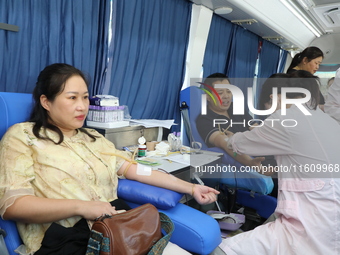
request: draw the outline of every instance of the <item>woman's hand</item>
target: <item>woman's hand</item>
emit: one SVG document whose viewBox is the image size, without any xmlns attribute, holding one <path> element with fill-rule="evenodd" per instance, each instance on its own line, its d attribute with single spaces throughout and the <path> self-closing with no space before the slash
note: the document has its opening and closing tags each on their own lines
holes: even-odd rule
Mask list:
<svg viewBox="0 0 340 255">
<path fill-rule="evenodd" d="M 193 183 L 192 194 L 193 196 L 198 203 L 202 205 L 207 204 L 209 204 L 214 202 L 217 200 L 217 196 L 220 192 L 210 187 L 202 185 L 194 184 Z"/>
<path fill-rule="evenodd" d="M 100 216 L 109 215 L 113 215 L 118 213 L 115 208 L 115 207 L 110 204 L 109 202 L 95 201 L 80 201 L 79 208 L 78 206 L 79 214 L 79 215 L 88 220 L 94 220 L 100 217 Z"/>
</svg>

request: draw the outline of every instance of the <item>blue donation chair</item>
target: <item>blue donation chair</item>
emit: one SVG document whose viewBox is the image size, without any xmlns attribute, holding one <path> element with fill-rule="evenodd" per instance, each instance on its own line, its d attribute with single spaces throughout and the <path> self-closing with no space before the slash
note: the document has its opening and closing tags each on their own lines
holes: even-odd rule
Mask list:
<svg viewBox="0 0 340 255">
<path fill-rule="evenodd" d="M 183 194 L 130 180 L 119 180 L 118 191 L 118 196 L 126 201 L 132 208 L 146 203 L 150 203 L 154 205 L 161 211 L 168 215 L 174 223 L 175 229 L 172 236 L 171 241 L 186 250 L 193 253 L 205 255 L 211 253 L 221 242 L 220 230 L 217 222 L 211 217 L 197 210 L 179 202 Z M 0 139 L 8 128 L 15 123 L 26 121 L 28 119 L 33 101 L 31 94 L 18 93 L 0 92 L 0 116 L 1 120 L 0 129 Z M 12 221 L 6 221 L 0 218 L 0 228 L 6 231 L 5 242 L 10 255 L 17 255 L 14 251 L 22 242 L 17 230 L 16 223 Z"/>
<path fill-rule="evenodd" d="M 236 188 L 237 192 L 236 198 L 236 202 L 242 206 L 253 208 L 260 217 L 267 218 L 274 212 L 277 202 L 276 198 L 266 195 L 270 194 L 273 189 L 274 185 L 272 178 L 267 176 L 262 175 L 256 172 L 246 172 L 246 173 L 238 171 L 237 173 L 224 172 L 219 175 L 219 181 L 220 187 L 225 187 Z M 204 92 L 196 86 L 190 86 L 181 91 L 180 96 L 180 104 L 183 122 L 186 135 L 183 140 L 186 141 L 186 145 L 190 145 L 194 142 L 198 142 L 202 145 L 202 149 L 216 152 L 223 153 L 222 165 L 234 167 L 239 170 L 242 165 L 231 156 L 226 153 L 223 149 L 216 147 L 208 147 L 205 142 L 201 137 L 196 126 L 196 118 L 201 114 L 202 100 L 202 95 Z M 204 176 L 200 178 L 204 179 Z"/>
</svg>

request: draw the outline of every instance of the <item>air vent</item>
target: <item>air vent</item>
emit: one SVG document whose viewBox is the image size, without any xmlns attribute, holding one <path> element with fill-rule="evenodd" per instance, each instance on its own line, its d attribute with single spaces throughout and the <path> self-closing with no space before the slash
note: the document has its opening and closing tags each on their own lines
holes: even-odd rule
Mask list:
<svg viewBox="0 0 340 255">
<path fill-rule="evenodd" d="M 251 25 L 258 22 L 256 21 L 258 20 L 252 19 L 247 19 L 243 20 L 231 20 L 231 22 L 235 24 L 243 26 L 241 25 Z"/>
<path fill-rule="evenodd" d="M 332 9 L 327 11 L 323 14 L 326 19 L 329 23 L 333 25 L 334 23 L 335 25 L 338 18 L 339 20 L 339 8 L 334 8 Z"/>
<path fill-rule="evenodd" d="M 326 5 L 320 6 L 313 8 L 313 9 L 317 15 L 317 16 L 321 22 L 326 28 L 339 27 L 340 25 L 340 4 L 334 4 L 330 5 Z"/>
</svg>

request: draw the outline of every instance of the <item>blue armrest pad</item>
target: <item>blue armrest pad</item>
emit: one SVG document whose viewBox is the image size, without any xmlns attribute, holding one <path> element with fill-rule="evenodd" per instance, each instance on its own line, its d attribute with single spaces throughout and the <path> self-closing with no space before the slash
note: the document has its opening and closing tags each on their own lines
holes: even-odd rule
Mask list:
<svg viewBox="0 0 340 255">
<path fill-rule="evenodd" d="M 252 172 L 234 172 L 236 173 L 229 172 L 225 172 L 221 174 L 221 183 L 225 184 L 225 185 L 238 188 L 256 192 L 260 194 L 262 194 L 266 195 L 271 193 L 274 187 L 274 183 L 271 177 L 269 176 L 262 175 L 259 173 L 254 171 Z"/>
<path fill-rule="evenodd" d="M 123 199 L 127 201 L 139 204 L 151 203 L 156 207 L 160 209 L 168 209 L 176 206 L 181 198 L 182 198 L 183 194 L 173 191 L 134 181 L 125 179 L 120 179 L 119 181 L 117 193 L 119 198 Z"/>
<path fill-rule="evenodd" d="M 216 220 L 212 218 L 212 217 L 184 204 L 179 203 L 175 207 L 165 210 L 159 210 L 169 216 L 174 224 L 175 228 L 170 241 L 176 244 L 182 248 L 190 252 L 195 254 L 206 255 L 211 253 L 221 242 L 221 234 L 219 226 Z M 127 202 L 133 208 L 140 205 Z"/>
<path fill-rule="evenodd" d="M 4 238 L 6 246 L 10 255 L 16 255 L 18 254 L 13 251 L 16 249 L 22 244 L 22 241 L 20 237 L 17 229 L 16 224 L 14 221 L 6 220 L 6 221 L 0 218 L 0 228 L 6 231 L 7 236 Z M 0 254 L 2 254 L 1 251 Z"/>
</svg>

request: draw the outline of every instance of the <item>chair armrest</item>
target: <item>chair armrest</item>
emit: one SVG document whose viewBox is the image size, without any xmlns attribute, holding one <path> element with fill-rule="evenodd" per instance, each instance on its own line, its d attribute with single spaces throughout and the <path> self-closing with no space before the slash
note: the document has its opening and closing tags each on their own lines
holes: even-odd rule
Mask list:
<svg viewBox="0 0 340 255">
<path fill-rule="evenodd" d="M 164 213 L 170 217 L 174 224 L 175 228 L 170 241 L 176 244 L 182 248 L 190 252 L 197 254 L 206 255 L 211 253 L 221 242 L 221 234 L 219 226 L 216 220 L 212 218 L 212 217 L 184 204 L 178 203 L 176 206 L 169 209 L 164 210 L 160 209 L 158 210 Z M 132 202 L 126 202 L 133 208 L 138 206 L 141 204 L 130 203 Z"/>
<path fill-rule="evenodd" d="M 274 197 L 266 195 L 263 195 L 255 193 L 251 193 L 247 191 L 241 190 L 237 190 L 237 203 L 241 204 L 241 205 L 249 207 L 255 209 L 260 216 L 264 218 L 268 218 L 271 214 L 273 214 L 276 208 L 277 204 L 277 199 Z"/>
<path fill-rule="evenodd" d="M 4 230 L 5 230 L 6 234 L 7 234 L 4 238 L 5 243 L 7 248 L 10 255 L 16 255 L 18 254 L 13 251 L 16 249 L 22 244 L 22 241 L 19 235 L 16 224 L 14 221 L 6 220 L 2 220 L 4 219 L 0 218 L 0 228 Z"/>
<path fill-rule="evenodd" d="M 171 241 L 186 250 L 199 254 L 206 255 L 212 252 L 221 242 L 220 230 L 217 222 L 211 217 L 197 210 L 178 202 L 182 196 L 182 194 L 168 190 L 129 180 L 119 180 L 119 189 L 118 196 L 124 200 L 133 208 L 148 202 L 152 203 L 161 211 L 168 215 L 172 220 L 175 226 L 174 232 L 172 236 Z M 22 242 L 19 235 L 14 221 L 5 221 L 0 218 L 0 228 L 4 229 L 9 233 L 5 240 L 6 245 L 11 255 L 15 255 L 14 250 L 23 243 Z M 139 203 L 133 202 L 131 200 L 140 201 Z M 129 198 L 125 200 L 125 196 Z M 134 196 L 140 193 L 141 195 Z"/>
<path fill-rule="evenodd" d="M 118 197 L 126 201 L 139 204 L 151 203 L 156 207 L 160 209 L 168 209 L 173 207 L 177 205 L 184 194 L 173 191 L 167 189 L 161 188 L 146 184 L 135 181 L 124 179 L 119 179 L 118 187 L 117 192 Z"/>
<path fill-rule="evenodd" d="M 252 191 L 262 194 L 270 194 L 274 187 L 274 183 L 271 177 L 260 174 L 254 170 L 252 172 L 250 171 L 241 172 L 240 168 L 244 166 L 234 158 L 228 154 L 222 149 L 217 147 L 212 147 L 207 149 L 207 150 L 220 153 L 223 153 L 222 162 L 221 167 L 226 166 L 226 168 L 231 167 L 238 171 L 234 172 L 233 171 L 227 172 L 218 172 L 214 173 L 214 177 L 220 179 L 220 182 L 228 186 L 241 188 Z M 208 178 L 212 178 L 211 173 Z"/>
</svg>

